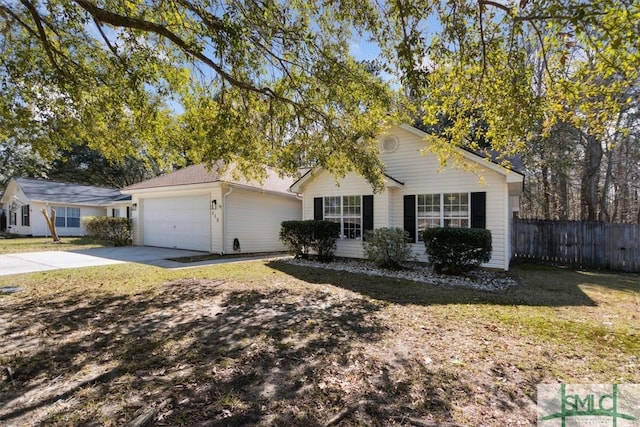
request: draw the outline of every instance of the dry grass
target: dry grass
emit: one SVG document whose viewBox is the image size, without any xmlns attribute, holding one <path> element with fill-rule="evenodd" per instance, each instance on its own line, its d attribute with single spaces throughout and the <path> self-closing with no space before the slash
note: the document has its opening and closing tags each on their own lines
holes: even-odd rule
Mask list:
<svg viewBox="0 0 640 427">
<path fill-rule="evenodd" d="M 7 369 L 0 379 L 0 425 L 122 425 L 151 408 L 157 408 L 153 425 L 387 425 L 535 425 L 535 386 L 541 382 L 640 382 L 638 355 L 640 351 L 640 281 L 637 275 L 591 273 L 524 265 L 513 270 L 523 285 L 502 295 L 294 266 L 279 262 L 254 262 L 175 272 L 133 264 L 0 277 L 0 286 L 22 286 L 25 292 L 0 295 L 0 365 Z"/>
<path fill-rule="evenodd" d="M 67 251 L 71 250 L 104 247 L 104 244 L 98 242 L 94 239 L 87 237 L 61 237 L 60 242 L 53 242 L 51 238 L 43 237 L 11 237 L 9 238 L 0 238 L 0 254 L 18 253 L 62 250 Z"/>
</svg>

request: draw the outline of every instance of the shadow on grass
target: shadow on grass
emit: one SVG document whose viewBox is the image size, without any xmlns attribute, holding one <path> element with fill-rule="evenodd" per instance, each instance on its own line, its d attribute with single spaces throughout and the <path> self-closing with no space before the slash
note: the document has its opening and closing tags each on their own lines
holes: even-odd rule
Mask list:
<svg viewBox="0 0 640 427">
<path fill-rule="evenodd" d="M 377 276 L 369 276 L 353 273 L 292 265 L 285 262 L 273 261 L 268 266 L 310 283 L 328 284 L 350 290 L 377 300 L 400 304 L 434 305 L 451 304 L 483 304 L 545 306 L 553 307 L 564 306 L 593 306 L 598 305 L 578 286 L 584 282 L 585 277 L 574 271 L 538 266 L 522 266 L 511 271 L 518 280 L 519 285 L 504 292 L 490 292 L 467 289 L 457 286 L 432 285 L 404 280 Z M 590 277 L 590 281 L 609 287 L 611 281 L 605 276 L 599 277 Z"/>
<path fill-rule="evenodd" d="M 407 360 L 396 360 L 393 366 L 382 362 L 364 365 L 356 347 L 379 341 L 386 330 L 375 315 L 383 303 L 321 290 L 297 292 L 281 289 L 246 289 L 226 286 L 226 282 L 190 279 L 167 283 L 160 290 L 131 296 L 86 296 L 78 294 L 49 301 L 35 301 L 27 299 L 3 300 L 0 312 L 0 363 L 10 372 L 0 384 L 0 424 L 59 425 L 93 425 L 107 420 L 114 425 L 123 425 L 145 410 L 162 402 L 169 402 L 155 417 L 154 425 L 177 425 L 195 423 L 206 425 L 322 425 L 333 415 L 363 399 L 365 403 L 353 410 L 364 424 L 380 425 L 403 414 L 412 404 L 414 413 L 435 415 L 437 420 L 450 418 L 445 389 L 457 378 L 451 372 L 421 367 L 410 379 L 399 381 L 394 376 L 399 367 L 417 369 Z M 424 391 L 417 406 L 408 393 L 414 379 Z"/>
</svg>

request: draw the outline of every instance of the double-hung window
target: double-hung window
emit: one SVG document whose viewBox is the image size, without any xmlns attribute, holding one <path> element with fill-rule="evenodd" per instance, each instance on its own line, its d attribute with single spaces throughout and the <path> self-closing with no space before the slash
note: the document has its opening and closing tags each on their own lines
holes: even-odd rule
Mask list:
<svg viewBox="0 0 640 427">
<path fill-rule="evenodd" d="M 21 209 L 21 219 L 22 217 L 21 224 L 23 226 L 29 226 L 30 224 L 30 210 L 29 205 L 23 205 Z"/>
<path fill-rule="evenodd" d="M 67 228 L 80 228 L 80 208 L 68 207 L 55 207 L 56 213 L 56 227 Z"/>
<path fill-rule="evenodd" d="M 469 207 L 469 193 L 450 193 L 448 194 L 443 194 L 443 219 L 442 223 L 444 227 L 469 228 L 469 223 L 470 212 Z"/>
<path fill-rule="evenodd" d="M 422 233 L 426 228 L 443 227 L 449 227 L 468 228 L 470 225 L 470 200 L 469 193 L 453 193 L 423 194 L 417 195 L 416 201 L 418 240 L 422 241 Z"/>
<path fill-rule="evenodd" d="M 417 212 L 418 230 L 421 231 L 427 228 L 439 227 L 441 221 L 440 198 L 440 194 L 423 194 L 417 196 Z"/>
<path fill-rule="evenodd" d="M 330 196 L 323 199 L 323 219 L 327 221 L 338 222 L 341 226 L 340 236 L 344 239 L 361 239 L 362 235 L 362 196 Z"/>
</svg>

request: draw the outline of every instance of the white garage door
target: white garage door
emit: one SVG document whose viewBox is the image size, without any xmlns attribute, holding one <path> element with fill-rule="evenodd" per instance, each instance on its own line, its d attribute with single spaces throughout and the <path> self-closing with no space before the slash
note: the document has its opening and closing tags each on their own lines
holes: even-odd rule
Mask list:
<svg viewBox="0 0 640 427">
<path fill-rule="evenodd" d="M 211 248 L 211 233 L 209 199 L 208 195 L 198 196 L 163 198 L 157 198 L 143 199 L 143 233 L 144 245 L 151 246 L 186 249 L 210 252 Z"/>
</svg>

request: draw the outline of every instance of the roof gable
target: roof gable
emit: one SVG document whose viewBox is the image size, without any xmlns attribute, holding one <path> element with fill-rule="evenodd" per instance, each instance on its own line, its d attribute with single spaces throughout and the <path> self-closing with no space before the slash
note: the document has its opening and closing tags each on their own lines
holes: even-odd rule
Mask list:
<svg viewBox="0 0 640 427">
<path fill-rule="evenodd" d="M 524 176 L 520 171 L 522 167 L 522 160 L 520 156 L 509 156 L 504 158 L 511 164 L 510 168 L 502 166 L 498 161 L 501 157 L 500 153 L 494 150 L 480 151 L 476 151 L 463 147 L 456 147 L 456 150 L 462 153 L 467 160 L 484 165 L 489 164 L 491 169 L 504 175 L 514 172 L 522 176 Z M 423 139 L 429 135 L 421 129 L 411 125 L 405 124 L 398 125 L 398 127 Z"/>
<path fill-rule="evenodd" d="M 408 157 L 402 157 L 407 155 L 414 156 L 420 156 L 419 152 L 424 148 L 426 133 L 419 129 L 407 124 L 402 124 L 393 127 L 379 137 L 383 139 L 386 134 L 393 134 L 399 131 L 404 131 L 406 136 L 410 136 L 411 142 L 405 141 L 402 137 L 400 143 L 400 149 L 396 144 L 396 148 L 386 153 L 382 152 L 381 157 L 387 168 L 385 175 L 387 187 L 404 185 L 405 181 L 410 181 L 412 177 L 406 175 L 404 160 Z M 519 172 L 504 167 L 496 163 L 490 158 L 486 158 L 479 154 L 460 148 L 455 148 L 467 160 L 482 166 L 485 170 L 489 170 L 505 177 L 508 183 L 522 183 L 523 179 L 523 175 Z M 302 193 L 305 185 L 323 169 L 320 166 L 307 172 L 291 186 L 290 191 L 298 193 Z M 402 146 L 407 143 L 412 144 L 409 146 Z M 409 151 L 416 154 L 407 154 Z"/>
</svg>

